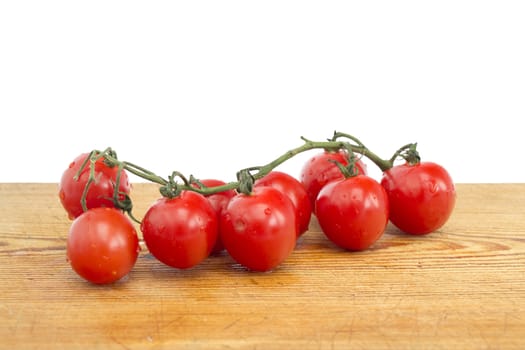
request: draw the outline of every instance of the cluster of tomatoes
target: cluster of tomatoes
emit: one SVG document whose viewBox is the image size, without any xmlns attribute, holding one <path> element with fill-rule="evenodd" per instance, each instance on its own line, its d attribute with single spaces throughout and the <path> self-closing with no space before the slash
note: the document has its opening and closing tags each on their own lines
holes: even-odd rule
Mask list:
<svg viewBox="0 0 525 350">
<path fill-rule="evenodd" d="M 416 235 L 426 234 L 438 230 L 448 219 L 455 205 L 455 189 L 451 177 L 442 166 L 431 162 L 407 162 L 387 168 L 379 182 L 368 175 L 365 163 L 349 154 L 347 149 L 319 151 L 305 163 L 298 179 L 286 173 L 273 170 L 249 183 L 242 191 L 234 188 L 218 191 L 203 191 L 228 185 L 219 179 L 194 180 L 174 195 L 162 196 L 150 206 L 139 223 L 142 238 L 150 254 L 164 264 L 181 269 L 191 268 L 210 256 L 225 251 L 238 263 L 253 271 L 269 271 L 280 265 L 294 250 L 297 239 L 308 230 L 311 217 L 315 215 L 326 237 L 342 248 L 352 251 L 365 250 L 381 237 L 389 220 L 402 231 Z M 101 156 L 94 162 L 87 161 L 91 154 L 85 153 L 76 158 L 64 172 L 59 185 L 59 198 L 72 221 L 67 240 L 67 257 L 74 271 L 88 281 L 99 284 L 115 282 L 128 274 L 136 263 L 139 253 L 139 237 L 132 220 L 115 203 L 129 199 L 131 187 L 128 175 L 122 168 L 110 164 Z"/>
</svg>

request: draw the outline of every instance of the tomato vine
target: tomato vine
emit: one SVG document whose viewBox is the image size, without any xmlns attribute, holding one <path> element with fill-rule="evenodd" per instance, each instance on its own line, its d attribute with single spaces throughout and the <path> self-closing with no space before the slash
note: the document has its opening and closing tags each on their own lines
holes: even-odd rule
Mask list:
<svg viewBox="0 0 525 350">
<path fill-rule="evenodd" d="M 95 162 L 102 158 L 108 166 L 119 168 L 115 188 L 119 188 L 120 177 L 123 169 L 143 179 L 160 185 L 159 190 L 162 196 L 170 198 L 177 197 L 183 190 L 190 190 L 206 196 L 212 194 L 230 190 L 236 190 L 241 193 L 250 193 L 254 182 L 263 177 L 283 163 L 301 153 L 315 149 L 322 149 L 330 151 L 334 151 L 343 149 L 348 151 L 350 159 L 349 167 L 352 167 L 355 162 L 354 158 L 356 153 L 368 158 L 383 171 L 390 169 L 397 158 L 401 157 L 414 164 L 420 160 L 416 150 L 417 143 L 410 143 L 398 149 L 390 159 L 383 159 L 369 149 L 356 137 L 346 133 L 335 131 L 332 137 L 326 141 L 313 141 L 301 136 L 303 144 L 286 152 L 264 166 L 254 166 L 239 170 L 236 175 L 237 181 L 230 182 L 223 185 L 210 187 L 206 186 L 191 186 L 200 181 L 194 175 L 187 177 L 178 171 L 174 171 L 166 178 L 162 177 L 147 169 L 128 161 L 119 160 L 115 151 L 111 147 L 104 150 L 93 150 L 80 169 L 79 174 L 86 166 L 90 165 L 90 175 L 81 199 L 82 207 L 86 212 L 86 194 L 95 178 L 94 167 Z M 120 199 L 122 193 L 115 192 L 113 198 L 116 207 L 131 215 L 132 205 L 131 200 L 128 195 L 124 195 L 124 199 Z M 351 176 L 354 170 L 350 169 L 346 176 Z M 341 169 L 344 173 L 346 169 Z M 350 141 L 341 141 L 345 139 Z"/>
<path fill-rule="evenodd" d="M 311 215 L 316 215 L 322 231 L 335 244 L 346 250 L 365 250 L 382 236 L 389 221 L 405 233 L 416 235 L 426 234 L 438 230 L 448 219 L 455 205 L 455 189 L 451 177 L 442 166 L 429 162 L 422 162 L 415 143 L 408 143 L 396 150 L 390 158 L 384 160 L 353 135 L 336 131 L 326 141 L 313 141 L 301 136 L 302 144 L 287 151 L 265 165 L 243 168 L 236 173 L 236 181 L 226 182 L 216 179 L 201 179 L 175 170 L 165 178 L 135 163 L 119 160 L 114 149 L 95 150 L 76 158 L 62 176 L 59 192 L 59 197 L 70 218 L 75 219 L 68 237 L 68 257 L 78 274 L 95 283 L 106 283 L 118 279 L 131 269 L 138 253 L 137 237 L 123 212 L 140 225 L 144 241 L 150 253 L 166 265 L 178 268 L 189 268 L 199 263 L 211 254 L 226 250 L 233 259 L 250 270 L 263 271 L 271 270 L 283 262 L 293 250 L 297 239 L 308 230 Z M 141 221 L 134 218 L 128 173 L 159 185 L 160 198 L 151 205 Z M 324 150 L 309 159 L 301 170 L 300 179 L 274 170 L 280 165 L 299 154 L 315 149 Z M 367 169 L 361 158 L 367 158 L 383 172 L 380 182 L 367 175 Z M 92 225 L 83 218 L 87 212 L 97 216 L 100 226 Z M 108 248 L 113 237 L 124 243 L 115 251 Z M 109 228 L 120 229 L 120 236 L 116 238 Z M 91 267 L 90 261 L 102 261 L 95 270 Z M 109 207 L 95 212 L 91 208 Z M 403 164 L 394 165 L 398 159 L 404 160 Z"/>
</svg>

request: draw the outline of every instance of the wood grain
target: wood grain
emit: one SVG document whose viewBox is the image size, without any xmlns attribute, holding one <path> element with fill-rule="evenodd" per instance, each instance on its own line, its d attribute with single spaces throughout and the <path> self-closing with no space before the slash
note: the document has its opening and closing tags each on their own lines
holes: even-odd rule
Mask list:
<svg viewBox="0 0 525 350">
<path fill-rule="evenodd" d="M 0 348 L 11 349 L 83 348 L 126 349 L 256 349 L 524 349 L 525 343 L 525 184 L 457 184 L 457 207 L 451 219 L 440 231 L 424 237 L 413 237 L 402 234 L 393 227 L 368 251 L 360 253 L 342 251 L 326 240 L 320 231 L 315 219 L 290 258 L 276 270 L 268 273 L 247 272 L 225 255 L 210 258 L 191 270 L 177 270 L 162 265 L 143 250 L 132 273 L 122 281 L 108 286 L 93 286 L 76 276 L 65 260 L 65 242 L 70 223 L 58 201 L 56 184 L 0 184 L 0 277 L 2 285 L 0 304 Z M 158 195 L 156 186 L 149 184 L 135 184 L 132 195 L 136 206 L 135 213 L 139 218 Z"/>
</svg>

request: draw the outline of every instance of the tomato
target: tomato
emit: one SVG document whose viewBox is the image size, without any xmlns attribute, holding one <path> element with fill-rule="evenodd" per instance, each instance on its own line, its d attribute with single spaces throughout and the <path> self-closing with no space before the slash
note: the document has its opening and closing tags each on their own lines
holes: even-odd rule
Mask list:
<svg viewBox="0 0 525 350">
<path fill-rule="evenodd" d="M 135 264 L 140 250 L 137 234 L 133 223 L 119 210 L 112 208 L 95 208 L 87 211 L 75 219 L 70 227 L 67 239 L 67 258 L 74 271 L 83 278 L 95 284 L 103 284 L 115 282 L 128 274 Z"/>
<path fill-rule="evenodd" d="M 141 224 L 141 229 L 144 241 L 151 254 L 161 262 L 169 266 L 182 269 L 190 268 L 198 264 L 208 257 L 217 239 L 218 231 L 218 223 L 217 214 L 208 200 L 202 195 L 192 191 L 182 191 L 179 196 L 172 198 L 161 198 L 151 205 L 146 212 Z"/>
<path fill-rule="evenodd" d="M 388 222 L 389 206 L 387 195 L 382 186 L 375 180 L 365 175 L 359 175 L 341 180 L 333 181 L 324 186 L 321 190 L 316 200 L 317 216 L 320 227 L 326 236 L 338 246 L 348 250 L 361 251 L 368 248 L 381 237 L 385 230 Z"/>
<path fill-rule="evenodd" d="M 232 198 L 238 193 L 234 190 L 228 190 L 205 196 L 209 200 L 217 215 L 217 219 L 219 221 L 220 215 L 230 200 Z M 215 187 L 227 184 L 223 181 L 215 179 L 202 179 L 204 180 L 199 180 L 204 186 L 209 187 Z M 212 255 L 219 253 L 224 250 L 224 246 L 222 242 L 220 231 L 219 230 L 217 239 L 211 253 Z M 198 188 L 196 184 L 193 185 Z"/>
<path fill-rule="evenodd" d="M 278 190 L 272 187 L 254 187 L 251 194 L 245 194 L 241 193 L 231 199 L 229 203 L 221 215 L 220 228 L 224 245 L 229 254 L 236 262 L 253 271 L 270 271 L 285 261 L 295 247 L 297 230 L 295 209 L 290 199 Z"/>
<path fill-rule="evenodd" d="M 313 156 L 306 162 L 300 172 L 300 181 L 306 189 L 312 208 L 315 214 L 315 201 L 319 192 L 328 182 L 345 178 L 341 171 L 333 161 L 337 161 L 346 167 L 349 163 L 348 158 L 348 152 L 345 150 L 340 150 L 336 152 L 323 150 L 323 152 Z M 355 163 L 359 174 L 366 174 L 366 166 L 359 158 Z"/>
<path fill-rule="evenodd" d="M 59 185 L 59 198 L 70 219 L 74 219 L 83 213 L 81 202 L 82 195 L 89 178 L 90 172 L 90 167 L 89 162 L 85 167 L 80 174 L 78 180 L 74 179 L 83 163 L 90 154 L 84 153 L 75 158 L 63 173 Z M 95 164 L 95 181 L 91 183 L 86 198 L 87 209 L 99 207 L 114 207 L 113 199 L 118 171 L 118 167 L 111 167 L 104 163 L 104 158 L 99 158 Z M 124 195 L 129 195 L 131 188 L 127 173 L 122 170 L 118 191 L 120 194 L 120 199 L 124 199 Z"/>
<path fill-rule="evenodd" d="M 381 183 L 387 192 L 390 204 L 390 221 L 403 232 L 416 235 L 428 234 L 442 227 L 446 222 L 454 209 L 456 196 L 455 187 L 450 175 L 441 165 L 431 162 L 421 162 L 414 165 L 408 163 L 397 165 L 384 172 Z"/>
<path fill-rule="evenodd" d="M 297 220 L 297 238 L 308 230 L 312 212 L 311 205 L 307 192 L 301 183 L 294 177 L 286 173 L 278 171 L 272 171 L 262 178 L 255 181 L 254 185 L 255 187 L 262 186 L 269 186 L 277 189 L 289 197 L 293 204 L 295 209 Z"/>
</svg>

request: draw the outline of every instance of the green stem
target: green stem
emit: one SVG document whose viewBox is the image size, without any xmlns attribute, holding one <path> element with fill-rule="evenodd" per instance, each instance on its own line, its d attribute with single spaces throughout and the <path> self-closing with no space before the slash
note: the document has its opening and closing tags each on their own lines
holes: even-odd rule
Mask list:
<svg viewBox="0 0 525 350">
<path fill-rule="evenodd" d="M 258 179 L 263 177 L 273 170 L 275 168 L 280 165 L 286 161 L 299 154 L 309 150 L 316 149 L 337 150 L 343 148 L 348 148 L 349 145 L 353 152 L 362 153 L 363 150 L 358 146 L 350 145 L 348 143 L 340 141 L 323 141 L 319 142 L 306 140 L 304 144 L 294 149 L 288 151 L 276 159 L 266 165 L 259 167 L 258 173 L 254 175 L 255 179 Z"/>
<path fill-rule="evenodd" d="M 315 149 L 335 150 L 342 149 L 348 149 L 356 153 L 364 155 L 377 165 L 383 171 L 392 167 L 390 161 L 382 159 L 363 145 L 360 141 L 350 135 L 342 133 L 337 133 L 336 137 L 346 137 L 359 144 L 358 145 L 347 143 L 349 142 L 335 140 L 323 141 L 312 141 L 302 138 L 305 142 L 300 146 L 288 151 L 266 165 L 247 168 L 240 171 L 248 171 L 255 180 L 262 178 L 274 169 L 288 160 L 301 153 Z M 106 160 L 113 166 L 119 166 L 137 176 L 147 180 L 165 186 L 172 182 L 163 178 L 146 169 L 129 162 L 120 161 L 114 157 L 105 154 Z M 212 187 L 193 187 L 179 172 L 174 172 L 185 182 L 177 185 L 179 190 L 191 190 L 204 195 L 209 195 L 220 192 L 239 188 L 240 181 L 231 182 L 224 185 Z M 250 173 L 256 171 L 255 175 Z"/>
<path fill-rule="evenodd" d="M 390 161 L 393 165 L 393 162 L 399 157 L 401 157 L 410 164 L 416 164 L 420 162 L 420 157 L 418 152 L 416 148 L 417 148 L 417 143 L 410 143 L 403 146 L 396 151 L 391 158 Z"/>
<path fill-rule="evenodd" d="M 369 159 L 380 168 L 381 171 L 383 172 L 393 167 L 393 160 L 387 160 L 383 159 L 366 147 L 365 147 L 363 143 L 355 137 L 346 133 L 340 132 L 334 132 L 334 136 L 332 138 L 333 141 L 335 141 L 339 138 L 343 137 L 351 140 L 358 144 L 358 149 L 354 145 L 353 151 L 361 154 Z"/>
<path fill-rule="evenodd" d="M 321 149 L 332 151 L 343 149 L 360 154 L 368 158 L 384 172 L 393 166 L 393 160 L 384 160 L 364 146 L 362 142 L 353 136 L 345 133 L 335 132 L 332 138 L 325 141 L 313 141 L 300 137 L 305 142 L 300 146 L 286 152 L 266 165 L 246 168 L 238 172 L 238 181 L 215 187 L 193 186 L 200 183 L 193 175 L 188 179 L 178 172 L 174 172 L 166 179 L 144 168 L 133 163 L 118 160 L 114 151 L 110 148 L 103 151 L 93 150 L 88 160 L 82 165 L 81 170 L 90 162 L 90 176 L 82 198 L 82 204 L 85 211 L 85 199 L 90 185 L 95 179 L 94 164 L 101 156 L 109 166 L 117 166 L 120 173 L 125 170 L 145 180 L 161 185 L 160 191 L 163 196 L 172 197 L 177 196 L 182 190 L 190 190 L 204 195 L 208 195 L 234 189 L 246 193 L 250 192 L 254 181 L 258 180 L 286 161 L 301 153 L 315 149 Z M 125 199 L 124 203 L 119 202 L 119 193 L 115 193 L 114 199 L 117 205 L 129 205 L 128 213 L 131 214 L 131 203 L 127 203 L 129 198 Z M 340 138 L 349 139 L 353 143 L 337 140 Z M 407 146 L 405 147 L 396 152 L 396 158 Z M 181 179 L 183 183 L 176 182 L 176 178 Z M 120 181 L 119 175 L 116 183 Z"/>
<path fill-rule="evenodd" d="M 116 158 L 111 156 L 105 155 L 105 159 L 113 166 L 118 166 L 122 163 L 123 168 L 131 173 L 148 181 L 162 185 L 166 185 L 169 181 L 144 168 L 129 162 L 124 161 L 120 161 Z"/>
</svg>

